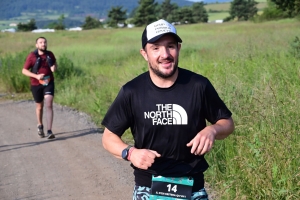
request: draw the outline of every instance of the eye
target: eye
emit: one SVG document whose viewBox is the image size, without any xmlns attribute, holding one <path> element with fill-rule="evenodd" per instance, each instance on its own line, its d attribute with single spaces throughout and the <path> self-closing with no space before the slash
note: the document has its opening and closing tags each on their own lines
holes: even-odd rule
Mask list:
<svg viewBox="0 0 300 200">
<path fill-rule="evenodd" d="M 171 49 L 177 48 L 176 47 L 176 45 L 175 44 L 171 44 L 167 47 Z"/>
<path fill-rule="evenodd" d="M 153 46 L 151 49 L 156 51 L 157 50 L 159 49 L 158 46 Z"/>
</svg>

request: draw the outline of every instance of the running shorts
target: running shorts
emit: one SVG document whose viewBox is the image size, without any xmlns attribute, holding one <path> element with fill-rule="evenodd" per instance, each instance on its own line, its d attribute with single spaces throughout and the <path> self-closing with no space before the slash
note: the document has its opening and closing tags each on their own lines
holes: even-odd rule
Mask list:
<svg viewBox="0 0 300 200">
<path fill-rule="evenodd" d="M 50 81 L 50 83 L 46 86 L 40 84 L 40 85 L 35 86 L 31 86 L 31 91 L 34 99 L 36 103 L 40 103 L 44 100 L 44 96 L 46 95 L 50 95 L 54 96 L 54 90 L 55 88 L 54 81 Z"/>
</svg>

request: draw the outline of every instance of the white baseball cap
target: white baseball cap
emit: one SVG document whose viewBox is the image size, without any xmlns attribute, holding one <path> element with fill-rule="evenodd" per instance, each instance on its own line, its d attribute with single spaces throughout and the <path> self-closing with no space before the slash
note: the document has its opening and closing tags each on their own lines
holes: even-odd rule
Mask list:
<svg viewBox="0 0 300 200">
<path fill-rule="evenodd" d="M 156 41 L 166 34 L 170 34 L 174 35 L 177 41 L 181 43 L 182 41 L 180 37 L 177 34 L 176 28 L 173 25 L 166 21 L 162 19 L 159 20 L 154 22 L 146 26 L 146 27 L 143 32 L 142 37 L 142 45 L 143 49 L 145 47 L 147 43 L 152 43 Z"/>
</svg>

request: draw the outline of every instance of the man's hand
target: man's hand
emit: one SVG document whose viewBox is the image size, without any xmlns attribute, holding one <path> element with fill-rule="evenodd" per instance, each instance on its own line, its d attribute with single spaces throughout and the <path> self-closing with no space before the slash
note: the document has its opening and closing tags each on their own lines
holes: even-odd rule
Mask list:
<svg viewBox="0 0 300 200">
<path fill-rule="evenodd" d="M 57 70 L 57 64 L 55 63 L 54 65 L 50 67 L 51 71 L 54 72 Z"/>
<path fill-rule="evenodd" d="M 135 149 L 131 152 L 130 159 L 130 160 L 134 166 L 138 168 L 147 170 L 150 166 L 151 167 L 154 162 L 156 157 L 160 157 L 161 155 L 155 151 L 146 149 Z"/>
<path fill-rule="evenodd" d="M 209 126 L 208 126 L 197 134 L 187 145 L 188 147 L 192 147 L 191 149 L 191 153 L 195 155 L 202 155 L 210 151 L 213 146 L 215 139 L 215 134 L 216 134 L 213 128 Z"/>
<path fill-rule="evenodd" d="M 42 80 L 44 78 L 44 74 L 36 74 L 36 79 L 38 80 Z"/>
<path fill-rule="evenodd" d="M 188 147 L 192 147 L 191 149 L 191 153 L 197 155 L 202 155 L 210 151 L 213 146 L 215 139 L 220 140 L 224 139 L 230 135 L 234 130 L 234 123 L 231 117 L 227 119 L 221 119 L 219 120 L 214 124 L 206 127 L 197 134 L 187 145 Z"/>
</svg>

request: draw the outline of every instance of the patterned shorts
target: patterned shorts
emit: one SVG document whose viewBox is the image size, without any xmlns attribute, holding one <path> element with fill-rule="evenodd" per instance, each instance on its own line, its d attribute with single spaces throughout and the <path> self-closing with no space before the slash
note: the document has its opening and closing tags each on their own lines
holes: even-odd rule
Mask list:
<svg viewBox="0 0 300 200">
<path fill-rule="evenodd" d="M 133 200 L 149 200 L 150 194 L 150 192 L 151 188 L 147 187 L 140 186 L 136 186 L 134 187 L 133 196 Z M 192 193 L 192 197 L 191 200 L 208 200 L 208 196 L 206 192 L 205 188 L 202 188 L 202 189 L 196 192 Z"/>
</svg>

